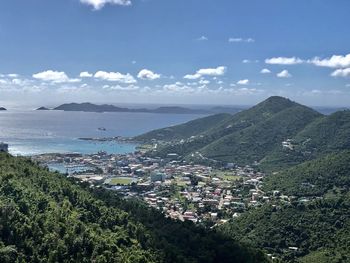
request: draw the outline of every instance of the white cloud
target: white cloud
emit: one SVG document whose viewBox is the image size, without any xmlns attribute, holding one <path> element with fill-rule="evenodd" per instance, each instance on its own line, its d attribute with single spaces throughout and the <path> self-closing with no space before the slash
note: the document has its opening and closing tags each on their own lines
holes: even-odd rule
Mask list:
<svg viewBox="0 0 350 263">
<path fill-rule="evenodd" d="M 46 71 L 40 72 L 32 75 L 33 78 L 44 81 L 49 81 L 54 83 L 58 83 L 71 82 L 73 83 L 82 81 L 79 79 L 71 79 L 67 76 L 65 72 L 54 71 L 52 70 L 48 70 Z"/>
<path fill-rule="evenodd" d="M 72 78 L 74 79 L 69 79 L 68 82 L 71 83 L 76 83 L 81 82 L 81 79 L 77 78 Z"/>
<path fill-rule="evenodd" d="M 107 4 L 115 5 L 128 6 L 132 4 L 131 0 L 80 0 L 81 3 L 86 4 L 92 6 L 94 10 L 99 10 L 101 9 Z"/>
<path fill-rule="evenodd" d="M 19 75 L 15 73 L 10 73 L 12 74 L 7 74 L 8 77 L 13 78 L 18 78 L 19 76 Z"/>
<path fill-rule="evenodd" d="M 141 79 L 153 80 L 158 79 L 160 78 L 160 74 L 157 74 L 153 72 L 150 70 L 146 69 L 142 69 L 138 74 L 138 76 L 137 77 Z"/>
<path fill-rule="evenodd" d="M 270 74 L 271 72 L 269 69 L 265 68 L 261 70 L 260 73 L 263 74 Z"/>
<path fill-rule="evenodd" d="M 275 57 L 267 59 L 265 61 L 266 64 L 288 65 L 300 64 L 304 62 L 302 59 L 295 57 Z"/>
<path fill-rule="evenodd" d="M 248 85 L 249 84 L 249 80 L 247 79 L 242 79 L 244 80 L 240 80 L 236 83 L 239 85 Z"/>
<path fill-rule="evenodd" d="M 204 36 L 202 36 L 196 39 L 199 41 L 207 41 L 208 39 L 208 37 Z"/>
<path fill-rule="evenodd" d="M 226 71 L 226 67 L 222 66 L 220 66 L 216 68 L 212 68 L 202 69 L 198 70 L 197 73 L 198 74 L 202 76 L 206 75 L 209 76 L 220 76 L 224 75 Z"/>
<path fill-rule="evenodd" d="M 346 68 L 344 69 L 338 69 L 331 73 L 331 76 L 336 77 L 350 77 L 350 68 Z"/>
<path fill-rule="evenodd" d="M 241 42 L 252 43 L 256 41 L 252 38 L 234 38 L 232 37 L 228 39 L 228 42 L 233 43 L 237 43 Z"/>
<path fill-rule="evenodd" d="M 236 90 L 235 90 L 234 94 L 235 93 L 238 95 L 251 95 L 260 93 L 264 90 L 252 88 L 248 88 L 244 87 L 245 88 L 240 88 Z"/>
<path fill-rule="evenodd" d="M 103 86 L 103 89 L 113 90 L 122 91 L 134 91 L 139 90 L 139 87 L 134 85 L 130 85 L 123 87 L 125 86 L 116 85 L 112 86 L 107 85 Z"/>
<path fill-rule="evenodd" d="M 196 79 L 200 78 L 204 76 L 220 76 L 224 75 L 226 71 L 226 67 L 222 66 L 220 66 L 216 68 L 212 68 L 200 69 L 194 74 L 193 75 L 189 74 L 184 76 L 185 79 Z"/>
<path fill-rule="evenodd" d="M 130 74 L 129 73 L 125 74 L 123 74 L 119 72 L 111 72 L 99 71 L 95 73 L 94 77 L 98 79 L 109 81 L 114 81 L 122 83 L 131 84 L 135 83 L 137 82 L 134 77 Z"/>
<path fill-rule="evenodd" d="M 194 89 L 194 88 L 187 86 L 180 82 L 177 82 L 173 84 L 167 84 L 163 86 L 163 90 L 165 91 L 172 92 L 183 92 L 187 93 L 196 91 Z"/>
<path fill-rule="evenodd" d="M 246 59 L 242 60 L 242 63 L 246 64 L 253 63 L 259 63 L 259 60 L 253 60 Z"/>
<path fill-rule="evenodd" d="M 340 55 L 333 55 L 332 57 L 324 59 L 320 59 L 319 57 L 316 57 L 311 60 L 308 61 L 308 62 L 317 66 L 323 67 L 338 68 L 343 68 L 350 67 L 350 54 L 348 54 L 344 56 Z"/>
<path fill-rule="evenodd" d="M 191 80 L 200 78 L 201 76 L 202 75 L 196 73 L 196 74 L 191 75 L 193 74 L 188 74 L 183 77 L 185 79 L 191 79 Z"/>
<path fill-rule="evenodd" d="M 206 85 L 210 84 L 210 81 L 208 80 L 201 79 L 201 81 L 200 79 L 198 83 L 202 85 Z"/>
<path fill-rule="evenodd" d="M 89 78 L 93 76 L 93 74 L 85 71 L 86 72 L 81 72 L 80 75 L 81 78 Z"/>
<path fill-rule="evenodd" d="M 0 84 L 4 84 L 2 85 L 8 84 L 8 81 L 3 79 L 0 79 Z"/>
<path fill-rule="evenodd" d="M 289 70 L 284 70 L 280 72 L 277 74 L 277 77 L 282 78 L 289 78 L 293 76 L 287 71 Z"/>
</svg>

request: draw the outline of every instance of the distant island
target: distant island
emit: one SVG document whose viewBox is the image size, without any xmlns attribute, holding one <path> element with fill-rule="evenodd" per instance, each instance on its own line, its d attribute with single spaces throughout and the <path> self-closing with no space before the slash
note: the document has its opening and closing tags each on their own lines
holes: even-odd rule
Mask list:
<svg viewBox="0 0 350 263">
<path fill-rule="evenodd" d="M 59 106 L 52 109 L 53 110 L 71 111 L 94 112 L 100 112 L 98 113 L 107 112 L 119 112 L 142 113 L 148 113 L 171 114 L 205 114 L 224 113 L 222 112 L 229 113 L 236 113 L 242 110 L 244 108 L 236 107 L 215 107 L 207 109 L 194 109 L 177 106 L 164 106 L 153 109 L 141 108 L 127 108 L 106 104 L 99 105 L 90 103 L 69 103 L 67 104 L 63 104 Z M 36 110 L 49 110 L 45 107 L 41 107 Z"/>
<path fill-rule="evenodd" d="M 6 111 L 7 109 L 3 107 L 0 107 L 0 111 Z"/>
<path fill-rule="evenodd" d="M 51 110 L 49 108 L 45 107 L 40 107 L 35 110 L 43 111 L 46 110 Z"/>
</svg>

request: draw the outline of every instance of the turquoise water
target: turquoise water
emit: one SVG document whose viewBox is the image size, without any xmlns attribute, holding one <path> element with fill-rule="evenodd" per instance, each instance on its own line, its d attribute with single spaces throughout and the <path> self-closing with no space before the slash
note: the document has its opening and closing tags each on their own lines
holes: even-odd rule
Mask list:
<svg viewBox="0 0 350 263">
<path fill-rule="evenodd" d="M 204 116 L 202 115 L 180 114 L 161 114 L 139 113 L 98 113 L 76 112 L 50 111 L 7 111 L 0 113 L 0 140 L 9 144 L 9 150 L 11 154 L 18 155 L 30 155 L 46 153 L 62 153 L 73 152 L 85 154 L 95 153 L 102 150 L 111 153 L 129 153 L 135 150 L 136 145 L 131 143 L 109 142 L 96 142 L 81 140 L 77 138 L 88 137 L 94 137 L 135 136 L 151 130 L 178 124 Z M 105 128 L 105 131 L 100 130 L 101 127 Z"/>
</svg>

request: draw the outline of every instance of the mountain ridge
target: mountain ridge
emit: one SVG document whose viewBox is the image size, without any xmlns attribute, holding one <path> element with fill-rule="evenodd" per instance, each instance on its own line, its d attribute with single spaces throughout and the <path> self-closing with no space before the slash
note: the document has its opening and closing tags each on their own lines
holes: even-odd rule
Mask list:
<svg viewBox="0 0 350 263">
<path fill-rule="evenodd" d="M 154 156 L 157 155 L 164 157 L 169 153 L 176 153 L 187 160 L 200 162 L 204 155 L 206 160 L 211 159 L 222 162 L 233 162 L 242 165 L 256 163 L 262 163 L 262 167 L 266 167 L 270 157 L 275 153 L 284 154 L 285 150 L 282 143 L 287 140 L 292 140 L 307 127 L 312 123 L 322 119 L 332 118 L 334 114 L 326 116 L 310 108 L 282 97 L 273 96 L 251 108 L 221 119 L 220 121 L 206 126 L 207 130 L 201 130 L 200 133 L 191 132 L 194 121 L 175 126 L 157 130 L 157 134 L 163 134 L 162 138 L 153 138 L 154 139 L 160 139 L 165 142 L 159 145 L 158 150 L 149 153 Z M 151 132 L 135 137 L 136 140 L 149 142 L 155 134 L 152 130 Z M 169 129 L 178 133 L 176 137 L 167 137 L 166 131 Z M 219 118 L 218 114 L 200 119 L 203 122 L 208 121 L 212 118 Z M 180 127 L 186 127 L 186 133 L 181 133 Z M 192 136 L 189 139 L 188 133 Z"/>
<path fill-rule="evenodd" d="M 242 109 L 238 107 L 230 107 L 232 108 L 225 107 L 219 108 L 215 107 L 207 109 L 196 109 L 188 108 L 180 106 L 161 106 L 153 109 L 143 108 L 133 108 L 119 107 L 114 105 L 108 104 L 102 104 L 100 105 L 87 102 L 83 103 L 66 103 L 58 106 L 52 109 L 53 110 L 73 111 L 94 112 L 119 112 L 142 113 L 147 113 L 170 114 L 202 114 L 204 115 L 216 113 L 223 113 L 228 112 L 233 113 L 237 112 Z"/>
</svg>

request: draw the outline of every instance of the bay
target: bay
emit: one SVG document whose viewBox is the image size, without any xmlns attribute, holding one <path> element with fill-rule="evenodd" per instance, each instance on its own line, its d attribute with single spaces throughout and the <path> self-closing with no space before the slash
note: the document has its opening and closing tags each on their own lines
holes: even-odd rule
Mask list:
<svg viewBox="0 0 350 263">
<path fill-rule="evenodd" d="M 99 151 L 105 151 L 109 153 L 127 153 L 135 150 L 136 144 L 131 143 L 111 142 L 100 142 L 79 140 L 79 138 L 92 137 L 96 138 L 123 136 L 127 137 L 138 135 L 151 130 L 183 123 L 204 116 L 195 114 L 162 114 L 140 113 L 102 113 L 80 112 L 50 111 L 8 111 L 0 113 L 0 142 L 8 143 L 10 153 L 14 155 L 30 155 L 48 153 L 62 153 L 73 152 L 85 154 L 95 153 Z"/>
</svg>

